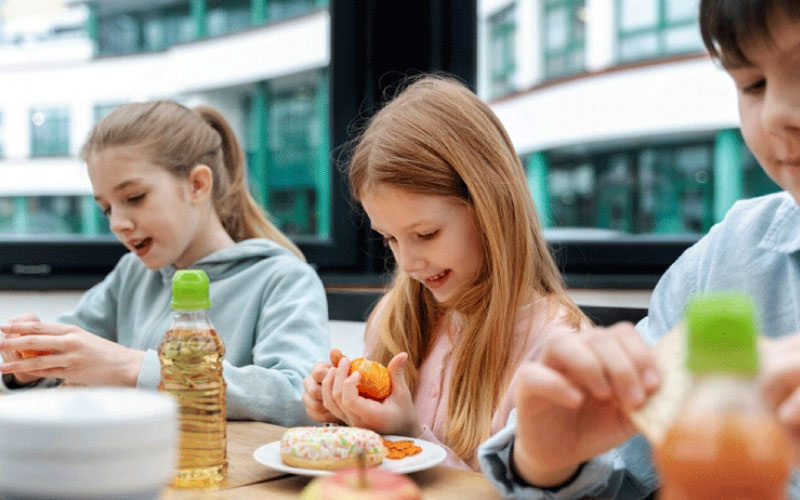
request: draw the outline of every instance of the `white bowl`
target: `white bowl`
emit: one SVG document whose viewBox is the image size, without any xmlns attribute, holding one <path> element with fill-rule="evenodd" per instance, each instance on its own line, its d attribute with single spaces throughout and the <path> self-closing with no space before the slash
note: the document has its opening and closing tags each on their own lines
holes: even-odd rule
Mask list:
<svg viewBox="0 0 800 500">
<path fill-rule="evenodd" d="M 152 391 L 117 388 L 60 388 L 26 391 L 0 398 L 0 497 L 10 496 L 28 499 L 136 499 L 155 498 L 173 476 L 176 464 L 176 445 L 178 432 L 177 405 L 171 397 Z"/>
</svg>

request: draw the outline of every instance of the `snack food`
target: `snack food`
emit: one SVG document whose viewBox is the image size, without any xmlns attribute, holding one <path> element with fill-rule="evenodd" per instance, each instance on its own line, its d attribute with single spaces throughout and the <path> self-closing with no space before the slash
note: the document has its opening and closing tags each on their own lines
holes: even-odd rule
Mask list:
<svg viewBox="0 0 800 500">
<path fill-rule="evenodd" d="M 661 385 L 657 392 L 651 395 L 646 403 L 637 410 L 629 413 L 629 417 L 633 423 L 651 443 L 660 443 L 666 431 L 678 413 L 691 386 L 691 376 L 686 368 L 687 344 L 686 332 L 683 324 L 679 324 L 653 346 L 652 351 L 661 376 Z"/>
<path fill-rule="evenodd" d="M 422 448 L 415 445 L 413 440 L 403 440 L 393 441 L 383 438 L 383 443 L 387 450 L 386 458 L 396 460 L 415 455 L 421 452 Z"/>
<path fill-rule="evenodd" d="M 361 378 L 358 384 L 359 395 L 378 401 L 382 401 L 390 395 L 392 386 L 391 377 L 387 368 L 377 362 L 368 360 L 362 357 L 351 360 L 348 376 L 357 370 L 361 374 Z M 342 353 L 337 349 L 332 349 L 330 356 L 332 365 L 336 367 L 342 357 Z"/>
<path fill-rule="evenodd" d="M 316 479 L 309 483 L 301 493 L 300 500 L 422 500 L 421 492 L 414 482 L 407 477 L 384 469 L 373 469 L 362 471 L 354 468 L 325 477 Z"/>
<path fill-rule="evenodd" d="M 359 452 L 363 452 L 366 466 L 373 466 L 381 464 L 387 452 L 380 436 L 371 430 L 344 426 L 332 427 L 297 427 L 288 429 L 282 436 L 280 444 L 280 453 L 282 461 L 289 466 L 311 469 L 328 470 L 338 469 L 356 465 Z"/>
<path fill-rule="evenodd" d="M 383 401 L 391 392 L 392 383 L 389 371 L 384 366 L 377 362 L 368 360 L 364 358 L 356 358 L 350 362 L 350 368 L 349 375 L 356 371 L 361 372 L 361 378 L 358 384 L 359 395 L 378 401 Z"/>
</svg>

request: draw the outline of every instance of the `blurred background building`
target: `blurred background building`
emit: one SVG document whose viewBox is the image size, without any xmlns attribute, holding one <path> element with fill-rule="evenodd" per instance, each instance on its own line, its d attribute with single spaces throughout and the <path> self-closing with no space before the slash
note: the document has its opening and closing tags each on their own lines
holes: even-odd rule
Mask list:
<svg viewBox="0 0 800 500">
<path fill-rule="evenodd" d="M 531 190 L 545 226 L 552 228 L 593 228 L 618 233 L 704 233 L 722 217 L 735 200 L 765 194 L 779 189 L 760 169 L 742 141 L 738 128 L 735 86 L 705 53 L 698 27 L 698 0 L 482 0 L 479 4 L 479 94 L 489 102 L 507 128 L 528 172 Z"/>
<path fill-rule="evenodd" d="M 0 0 L 0 235 L 100 235 L 108 233 L 107 223 L 93 202 L 85 168 L 76 156 L 93 123 L 119 104 L 167 97 L 188 105 L 207 104 L 218 107 L 233 124 L 246 150 L 252 191 L 282 229 L 296 238 L 326 238 L 331 230 L 331 164 L 329 91 L 331 16 L 328 0 Z M 477 16 L 478 95 L 489 102 L 507 128 L 527 170 L 531 191 L 549 234 L 606 238 L 632 234 L 702 234 L 737 200 L 777 190 L 743 145 L 738 129 L 734 86 L 705 54 L 697 25 L 697 0 L 483 0 L 464 3 L 464 16 Z"/>
<path fill-rule="evenodd" d="M 82 1 L 58 0 L 6 0 L 0 3 L 0 200 L 0 233 L 25 234 L 106 234 L 109 227 L 95 205 L 84 166 L 76 157 L 94 122 L 122 103 L 163 98 L 174 99 L 187 105 L 208 104 L 219 108 L 233 125 L 246 151 L 253 192 L 283 230 L 290 234 L 326 236 L 329 230 L 328 103 L 329 17 L 327 0 L 104 0 Z"/>
</svg>

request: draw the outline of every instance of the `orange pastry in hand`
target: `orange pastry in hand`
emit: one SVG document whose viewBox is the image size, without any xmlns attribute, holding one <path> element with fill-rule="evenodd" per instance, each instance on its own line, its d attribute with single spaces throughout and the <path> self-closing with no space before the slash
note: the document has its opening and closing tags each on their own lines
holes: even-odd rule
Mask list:
<svg viewBox="0 0 800 500">
<path fill-rule="evenodd" d="M 362 357 L 351 360 L 348 376 L 355 371 L 361 372 L 361 378 L 358 384 L 359 395 L 378 401 L 383 401 L 391 392 L 391 379 L 389 371 L 384 366 L 377 362 L 367 360 Z M 332 365 L 336 367 L 343 356 L 340 350 L 335 348 L 331 350 L 330 357 Z"/>
<path fill-rule="evenodd" d="M 354 359 L 350 363 L 349 375 L 357 371 L 361 374 L 361 378 L 358 384 L 359 395 L 378 401 L 383 401 L 391 392 L 391 386 L 392 386 L 390 374 L 387 368 L 377 362 L 371 361 L 362 357 Z"/>
</svg>

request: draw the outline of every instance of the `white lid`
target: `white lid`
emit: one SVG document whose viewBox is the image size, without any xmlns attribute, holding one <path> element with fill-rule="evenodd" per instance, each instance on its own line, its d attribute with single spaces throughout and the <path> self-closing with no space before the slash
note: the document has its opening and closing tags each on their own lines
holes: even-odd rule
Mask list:
<svg viewBox="0 0 800 500">
<path fill-rule="evenodd" d="M 151 391 L 122 388 L 60 388 L 24 391 L 0 398 L 0 448 L 3 452 L 12 450 L 23 455 L 61 454 L 66 453 L 73 456 L 84 450 L 95 456 L 122 450 L 130 450 L 162 446 L 173 446 L 177 435 L 177 404 L 171 396 Z"/>
</svg>

